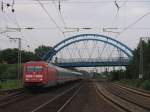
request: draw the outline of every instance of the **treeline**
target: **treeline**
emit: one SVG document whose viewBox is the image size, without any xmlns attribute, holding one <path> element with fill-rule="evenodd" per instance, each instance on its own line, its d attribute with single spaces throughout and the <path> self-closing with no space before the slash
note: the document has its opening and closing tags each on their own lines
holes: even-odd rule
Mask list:
<svg viewBox="0 0 150 112">
<path fill-rule="evenodd" d="M 142 69 L 139 67 L 141 67 L 140 62 L 140 49 L 142 46 L 142 52 L 141 52 L 143 55 L 143 79 L 150 79 L 150 41 L 142 41 L 142 44 L 139 43 L 137 47 L 133 52 L 133 57 L 131 61 L 130 60 L 130 64 L 126 67 L 126 70 L 120 70 L 112 71 L 110 72 L 111 76 L 111 79 L 114 80 L 129 79 L 139 79 L 139 75 L 140 71 L 138 70 Z"/>
<path fill-rule="evenodd" d="M 18 75 L 18 65 L 16 64 L 0 64 L 0 82 L 1 80 L 12 79 L 17 79 Z"/>
<path fill-rule="evenodd" d="M 11 48 L 0 51 L 0 61 L 1 63 L 14 64 L 18 62 L 18 49 L 14 48 L 15 49 L 9 49 Z M 22 50 L 21 53 L 21 61 L 22 63 L 32 60 L 40 60 L 40 56 L 39 58 L 38 55 L 32 52 Z"/>
<path fill-rule="evenodd" d="M 53 48 L 51 47 L 45 46 L 41 45 L 43 46 L 40 46 L 34 50 L 34 52 L 27 51 L 23 50 L 21 50 L 21 62 L 23 63 L 29 61 L 36 61 L 41 60 L 44 55 L 51 49 Z M 18 62 L 18 49 L 16 48 L 13 49 L 9 48 L 7 49 L 1 50 L 0 53 L 0 63 L 14 64 Z"/>
<path fill-rule="evenodd" d="M 142 46 L 143 61 L 143 74 L 144 74 L 143 78 L 146 79 L 150 79 L 150 41 L 149 39 L 146 43 L 146 41 L 142 41 L 142 44 L 139 43 L 138 47 L 136 47 L 138 48 L 134 50 L 133 55 L 133 59 L 132 59 L 130 64 L 127 68 L 126 73 L 128 77 L 127 78 L 131 79 L 135 79 L 139 78 L 139 70 L 141 66 L 140 65 L 140 49 Z"/>
<path fill-rule="evenodd" d="M 9 79 L 15 79 L 19 76 L 17 76 L 18 72 L 18 49 L 15 48 L 13 49 L 8 48 L 8 49 L 1 50 L 0 53 L 0 80 Z M 23 50 L 21 50 L 21 60 L 22 64 L 28 61 L 38 61 L 42 60 L 42 58 L 51 48 L 52 50 L 52 47 L 46 46 L 42 46 L 44 45 L 40 46 L 34 50 L 34 52 L 27 51 Z"/>
</svg>

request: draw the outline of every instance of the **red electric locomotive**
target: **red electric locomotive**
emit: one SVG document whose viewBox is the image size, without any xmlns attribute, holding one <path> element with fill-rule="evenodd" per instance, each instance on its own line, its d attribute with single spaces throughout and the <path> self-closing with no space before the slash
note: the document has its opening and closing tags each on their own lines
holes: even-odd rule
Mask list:
<svg viewBox="0 0 150 112">
<path fill-rule="evenodd" d="M 25 87 L 40 86 L 46 87 L 49 86 L 53 86 L 59 84 L 64 83 L 68 81 L 77 80 L 81 78 L 82 76 L 82 74 L 78 72 L 76 72 L 62 68 L 58 67 L 46 62 L 42 61 L 30 61 L 32 62 L 28 62 L 24 64 L 23 78 L 23 82 Z"/>
</svg>

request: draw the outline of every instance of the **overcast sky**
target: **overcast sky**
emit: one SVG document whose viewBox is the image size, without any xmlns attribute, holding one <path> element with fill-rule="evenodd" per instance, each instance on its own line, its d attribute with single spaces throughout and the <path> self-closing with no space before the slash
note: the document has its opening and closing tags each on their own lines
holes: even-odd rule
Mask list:
<svg viewBox="0 0 150 112">
<path fill-rule="evenodd" d="M 127 45 L 132 49 L 136 48 L 139 41 L 140 37 L 146 37 L 150 36 L 150 14 L 147 13 L 150 12 L 150 0 L 116 0 L 116 5 L 114 0 L 60 0 L 61 9 L 59 12 L 58 0 L 40 0 L 41 6 L 38 1 L 34 0 L 15 0 L 15 3 L 13 7 L 15 10 L 14 14 L 11 11 L 11 7 L 7 8 L 5 3 L 10 3 L 11 5 L 13 0 L 0 0 L 4 2 L 4 11 L 0 10 L 0 32 L 3 32 L 7 29 L 7 32 L 0 34 L 0 49 L 8 48 L 17 47 L 17 43 L 11 41 L 6 37 L 7 35 L 15 38 L 22 37 L 22 48 L 28 50 L 32 50 L 38 46 L 43 44 L 44 45 L 54 46 L 57 43 L 66 38 L 77 34 L 88 33 L 96 33 L 109 36 L 114 38 L 122 42 Z M 19 32 L 13 29 L 8 29 L 6 28 L 19 28 L 23 28 L 32 27 L 36 29 L 30 30 L 23 29 Z M 107 31 L 111 31 L 115 33 L 108 32 L 104 32 L 102 28 L 120 28 L 118 29 L 106 29 Z M 81 29 L 78 31 L 72 28 L 92 28 L 89 30 Z M 122 32 L 119 36 L 116 32 Z M 66 30 L 65 27 L 71 28 Z M 138 20 L 139 20 L 135 25 L 134 23 Z M 118 10 L 117 6 L 121 7 Z M 65 36 L 61 33 L 64 32 Z M 29 45 L 31 47 L 26 47 Z M 142 18 L 140 17 L 145 16 Z"/>
</svg>

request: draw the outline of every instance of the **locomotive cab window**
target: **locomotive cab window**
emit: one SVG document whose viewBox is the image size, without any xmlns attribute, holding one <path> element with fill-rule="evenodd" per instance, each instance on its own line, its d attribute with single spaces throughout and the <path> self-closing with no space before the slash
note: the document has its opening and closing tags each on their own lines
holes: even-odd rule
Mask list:
<svg viewBox="0 0 150 112">
<path fill-rule="evenodd" d="M 27 66 L 27 72 L 31 73 L 32 72 L 40 72 L 44 69 L 43 68 L 42 66 Z"/>
</svg>

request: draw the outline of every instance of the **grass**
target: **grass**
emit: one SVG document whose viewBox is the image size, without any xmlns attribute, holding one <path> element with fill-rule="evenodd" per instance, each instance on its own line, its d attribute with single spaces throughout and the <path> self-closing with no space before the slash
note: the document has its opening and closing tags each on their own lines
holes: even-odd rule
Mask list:
<svg viewBox="0 0 150 112">
<path fill-rule="evenodd" d="M 131 86 L 136 87 L 141 89 L 148 90 L 150 91 L 150 80 L 144 80 L 135 79 L 131 80 L 123 80 L 116 82 L 119 83 Z"/>
<path fill-rule="evenodd" d="M 18 67 L 17 69 L 18 65 L 16 64 L 0 64 L 0 90 L 3 90 L 14 89 L 22 87 L 21 81 L 19 81 L 17 80 L 18 74 Z"/>
<path fill-rule="evenodd" d="M 22 85 L 21 81 L 15 80 L 8 80 L 4 81 L 0 81 L 0 90 L 4 90 L 15 89 L 23 87 L 22 86 Z"/>
<path fill-rule="evenodd" d="M 122 83 L 128 85 L 136 87 L 140 87 L 138 86 L 141 85 L 142 81 L 137 79 L 132 79 L 134 80 L 124 80 L 118 81 L 118 83 Z"/>
</svg>

